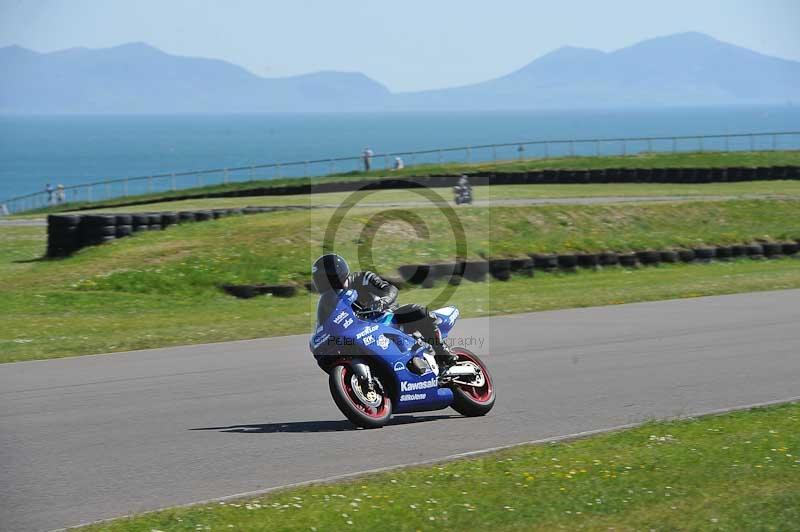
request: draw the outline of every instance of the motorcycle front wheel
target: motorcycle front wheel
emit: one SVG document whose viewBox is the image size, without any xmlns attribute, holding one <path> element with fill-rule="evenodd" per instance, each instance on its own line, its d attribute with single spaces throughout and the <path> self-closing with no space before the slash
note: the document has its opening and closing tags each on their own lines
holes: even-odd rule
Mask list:
<svg viewBox="0 0 800 532">
<path fill-rule="evenodd" d="M 332 368 L 329 374 L 329 386 L 331 394 L 335 403 L 342 413 L 356 426 L 369 429 L 382 427 L 388 422 L 392 414 L 392 403 L 385 391 L 381 392 L 379 387 L 370 392 L 365 385 L 348 364 L 338 364 Z"/>
</svg>

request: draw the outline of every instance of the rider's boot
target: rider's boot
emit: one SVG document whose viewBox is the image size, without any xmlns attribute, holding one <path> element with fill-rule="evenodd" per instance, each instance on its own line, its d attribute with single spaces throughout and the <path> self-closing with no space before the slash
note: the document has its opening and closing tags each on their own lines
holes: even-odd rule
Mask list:
<svg viewBox="0 0 800 532">
<path fill-rule="evenodd" d="M 440 342 L 433 343 L 434 357 L 439 367 L 443 370 L 453 365 L 458 361 L 458 357 L 450 351 L 446 343 Z"/>
</svg>

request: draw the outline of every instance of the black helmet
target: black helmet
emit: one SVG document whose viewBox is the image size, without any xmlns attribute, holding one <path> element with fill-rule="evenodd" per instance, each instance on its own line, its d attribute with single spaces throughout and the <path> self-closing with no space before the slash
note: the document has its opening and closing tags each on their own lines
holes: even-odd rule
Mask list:
<svg viewBox="0 0 800 532">
<path fill-rule="evenodd" d="M 349 274 L 349 267 L 347 263 L 341 256 L 334 254 L 325 254 L 318 258 L 314 263 L 312 267 L 312 276 L 315 287 L 320 294 L 331 290 L 340 290 L 344 288 L 344 284 Z"/>
</svg>

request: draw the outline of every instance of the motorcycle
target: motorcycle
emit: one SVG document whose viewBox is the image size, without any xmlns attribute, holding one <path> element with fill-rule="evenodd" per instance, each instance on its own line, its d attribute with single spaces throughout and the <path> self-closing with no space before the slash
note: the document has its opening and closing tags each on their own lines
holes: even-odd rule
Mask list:
<svg viewBox="0 0 800 532">
<path fill-rule="evenodd" d="M 490 373 L 481 359 L 469 350 L 451 347 L 451 352 L 458 357 L 456 362 L 443 368 L 438 366 L 429 344 L 424 341 L 418 333 L 408 334 L 395 322 L 392 309 L 374 308 L 358 308 L 355 291 L 349 290 L 338 294 L 335 309 L 317 328 L 310 341 L 310 349 L 321 368 L 328 373 L 330 393 L 339 410 L 355 425 L 364 428 L 378 428 L 387 424 L 393 414 L 439 410 L 450 407 L 466 417 L 483 416 L 491 410 L 495 401 L 495 391 Z M 458 308 L 451 306 L 432 311 L 436 318 L 438 341 L 444 341 L 459 317 Z"/>
<path fill-rule="evenodd" d="M 472 190 L 471 186 L 467 185 L 455 185 L 453 189 L 456 204 L 472 204 Z"/>
</svg>

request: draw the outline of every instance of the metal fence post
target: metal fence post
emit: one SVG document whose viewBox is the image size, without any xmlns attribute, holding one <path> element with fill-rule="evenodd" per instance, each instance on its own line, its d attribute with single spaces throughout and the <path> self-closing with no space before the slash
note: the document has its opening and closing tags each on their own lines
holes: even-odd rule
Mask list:
<svg viewBox="0 0 800 532">
<path fill-rule="evenodd" d="M 466 149 L 466 162 L 469 163 L 471 159 L 471 149 L 472 148 L 468 147 Z"/>
<path fill-rule="evenodd" d="M 309 174 L 308 171 L 308 165 L 309 165 L 308 161 L 305 161 L 304 164 L 304 177 L 306 177 L 307 178 Z"/>
<path fill-rule="evenodd" d="M 652 154 L 653 153 L 652 146 L 652 140 L 653 139 L 649 138 L 647 140 L 647 152 L 648 154 Z"/>
<path fill-rule="evenodd" d="M 600 144 L 599 140 L 595 140 L 595 152 L 596 156 L 600 156 Z"/>
<path fill-rule="evenodd" d="M 109 182 L 107 180 L 105 183 L 105 193 L 106 199 L 110 199 L 111 197 L 111 186 Z"/>
<path fill-rule="evenodd" d="M 330 170 L 330 171 L 331 176 L 335 171 L 335 163 L 333 160 L 329 160 Z"/>
<path fill-rule="evenodd" d="M 443 162 L 443 153 L 442 149 L 438 149 L 438 160 L 439 164 L 442 164 Z"/>
<path fill-rule="evenodd" d="M 749 135 L 750 147 L 750 151 L 755 151 L 754 140 L 754 135 L 752 134 Z"/>
<path fill-rule="evenodd" d="M 622 155 L 625 156 L 627 155 L 627 141 L 628 140 L 624 139 L 622 141 Z"/>
<path fill-rule="evenodd" d="M 254 171 L 254 167 L 252 166 L 250 166 L 249 171 L 249 179 L 250 181 L 254 181 L 255 177 Z"/>
<path fill-rule="evenodd" d="M 223 182 L 226 186 L 229 182 L 229 175 L 228 170 L 226 167 L 223 171 Z"/>
<path fill-rule="evenodd" d="M 772 137 L 772 149 L 774 152 L 777 148 L 777 135 L 773 134 Z"/>
<path fill-rule="evenodd" d="M 704 151 L 704 142 L 703 137 L 700 137 L 698 138 L 699 142 L 699 151 L 702 152 Z"/>
<path fill-rule="evenodd" d="M 123 182 L 123 196 L 127 197 L 128 195 L 129 190 L 128 187 L 128 180 L 126 177 Z"/>
<path fill-rule="evenodd" d="M 571 140 L 570 143 L 570 156 L 573 157 L 575 156 L 575 150 L 574 141 Z"/>
<path fill-rule="evenodd" d="M 725 135 L 724 139 L 725 141 L 725 152 L 729 152 L 730 151 L 729 146 L 729 139 L 730 139 L 729 135 Z"/>
<path fill-rule="evenodd" d="M 92 185 L 87 185 L 86 189 L 87 191 L 86 195 L 87 197 L 87 201 L 90 202 L 92 201 Z"/>
<path fill-rule="evenodd" d="M 172 191 L 176 191 L 177 187 L 176 186 L 176 177 L 174 172 L 172 175 L 171 173 L 171 187 Z"/>
<path fill-rule="evenodd" d="M 493 159 L 496 164 L 497 161 L 497 154 L 496 145 L 492 145 Z"/>
<path fill-rule="evenodd" d="M 543 147 L 544 153 L 544 157 L 545 159 L 549 158 L 549 150 L 548 143 L 546 142 L 544 142 Z"/>
<path fill-rule="evenodd" d="M 676 153 L 677 149 L 677 140 L 674 136 L 672 139 L 672 153 Z"/>
</svg>

